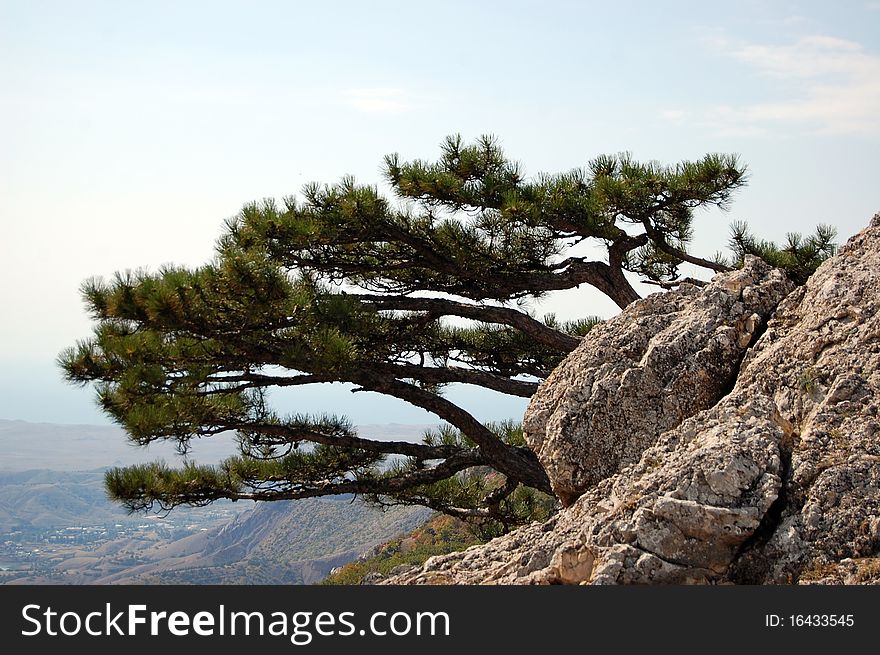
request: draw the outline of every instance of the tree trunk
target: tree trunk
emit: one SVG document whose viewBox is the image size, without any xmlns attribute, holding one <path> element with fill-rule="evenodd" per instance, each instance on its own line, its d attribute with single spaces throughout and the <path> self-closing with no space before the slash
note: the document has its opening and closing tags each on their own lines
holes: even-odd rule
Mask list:
<svg viewBox="0 0 880 655">
<path fill-rule="evenodd" d="M 641 297 L 634 289 L 626 278 L 621 269 L 609 267 L 606 272 L 608 278 L 609 284 L 601 289 L 605 293 L 617 304 L 620 309 L 623 309 Z"/>
<path fill-rule="evenodd" d="M 493 449 L 492 454 L 482 451 L 488 464 L 511 479 L 549 494 L 555 496 L 546 472 L 533 451 L 527 448 L 504 445 L 501 449 Z"/>
</svg>

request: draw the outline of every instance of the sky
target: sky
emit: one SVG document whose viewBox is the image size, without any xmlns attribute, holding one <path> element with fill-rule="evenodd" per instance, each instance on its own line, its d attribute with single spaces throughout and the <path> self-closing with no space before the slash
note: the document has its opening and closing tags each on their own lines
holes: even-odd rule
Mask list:
<svg viewBox="0 0 880 655">
<path fill-rule="evenodd" d="M 54 362 L 59 352 L 91 332 L 78 291 L 84 278 L 130 268 L 156 269 L 165 262 L 195 266 L 210 259 L 224 221 L 248 201 L 296 193 L 306 181 L 333 182 L 350 173 L 363 183 L 380 184 L 382 156 L 397 151 L 403 159 L 434 158 L 444 136 L 493 134 L 529 174 L 560 172 L 583 165 L 598 154 L 630 151 L 639 159 L 674 163 L 712 152 L 737 152 L 750 169 L 750 184 L 737 195 L 729 212 L 703 211 L 696 217 L 693 253 L 708 255 L 724 248 L 732 219 L 747 220 L 763 238 L 783 239 L 788 231 L 810 231 L 818 222 L 835 225 L 842 241 L 863 227 L 880 207 L 880 1 L 615 2 L 331 2 L 57 2 L 0 0 L 0 393 L 0 418 L 65 423 L 107 423 L 94 406 L 91 390 L 66 386 Z M 351 394 L 339 383 L 279 399 L 288 409 L 345 413 L 358 423 L 429 423 L 433 418 L 421 410 L 371 394 Z M 464 387 L 448 394 L 484 420 L 522 415 L 524 400 L 499 398 Z M 553 297 L 541 309 L 569 318 L 587 314 L 614 315 L 616 307 L 595 293 L 579 290 Z"/>
</svg>

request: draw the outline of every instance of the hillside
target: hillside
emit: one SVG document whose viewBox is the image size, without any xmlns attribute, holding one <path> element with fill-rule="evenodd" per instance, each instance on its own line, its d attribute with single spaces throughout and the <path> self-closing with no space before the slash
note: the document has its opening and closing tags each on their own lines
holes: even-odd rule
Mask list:
<svg viewBox="0 0 880 655">
<path fill-rule="evenodd" d="M 204 508 L 179 508 L 166 515 L 130 515 L 104 498 L 101 471 L 65 473 L 50 470 L 0 474 L 0 570 L 0 583 L 131 584 L 203 583 L 208 584 L 309 584 L 321 580 L 331 569 L 357 557 L 377 545 L 422 523 L 430 513 L 420 508 L 396 508 L 384 512 L 347 498 L 316 499 L 262 504 L 220 502 Z"/>
<path fill-rule="evenodd" d="M 425 520 L 430 512 L 421 508 L 397 508 L 383 512 L 350 499 L 319 499 L 261 504 L 247 510 L 225 525 L 175 541 L 151 545 L 138 552 L 145 562 L 115 574 L 99 577 L 93 581 L 98 584 L 177 584 L 181 583 L 220 584 L 312 584 L 324 578 L 331 569 L 355 558 L 394 535 L 411 530 Z"/>
<path fill-rule="evenodd" d="M 407 534 L 402 534 L 366 553 L 357 559 L 335 569 L 321 583 L 328 585 L 345 585 L 369 583 L 392 573 L 398 573 L 409 568 L 423 563 L 432 556 L 458 552 L 481 542 L 463 521 L 444 515 L 437 514 Z"/>
</svg>

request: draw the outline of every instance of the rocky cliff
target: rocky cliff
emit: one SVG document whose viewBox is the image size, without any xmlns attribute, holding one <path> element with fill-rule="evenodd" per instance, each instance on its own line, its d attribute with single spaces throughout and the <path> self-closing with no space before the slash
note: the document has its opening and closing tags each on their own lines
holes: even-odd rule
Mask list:
<svg viewBox="0 0 880 655">
<path fill-rule="evenodd" d="M 653 295 L 632 305 L 587 338 L 542 385 L 526 413 L 524 428 L 566 507 L 545 524 L 533 524 L 465 552 L 432 558 L 422 566 L 385 581 L 390 584 L 532 584 L 829 583 L 880 582 L 880 422 L 877 396 L 880 380 L 880 214 L 800 287 L 794 290 L 782 275 L 753 259 L 740 271 L 716 276 L 709 286 Z"/>
</svg>

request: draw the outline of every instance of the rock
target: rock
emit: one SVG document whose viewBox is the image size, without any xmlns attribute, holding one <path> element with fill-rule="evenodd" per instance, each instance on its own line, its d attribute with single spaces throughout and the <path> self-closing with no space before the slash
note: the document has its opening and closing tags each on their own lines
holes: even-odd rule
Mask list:
<svg viewBox="0 0 880 655">
<path fill-rule="evenodd" d="M 662 432 L 680 424 L 683 420 L 715 404 L 731 387 L 742 357 L 776 306 L 794 287 L 783 273 L 750 256 L 742 269 L 716 276 L 704 289 L 689 284 L 676 291 L 652 295 L 627 307 L 616 317 L 600 325 L 554 370 L 531 400 L 523 424 L 526 439 L 547 471 L 556 494 L 567 506 L 591 486 L 639 459 L 646 448 L 654 444 Z"/>
<path fill-rule="evenodd" d="M 741 398 L 687 420 L 647 451 L 639 463 L 600 483 L 545 525 L 532 525 L 462 553 L 433 558 L 420 568 L 394 578 L 393 583 L 436 583 L 441 580 L 462 584 L 493 582 L 507 584 L 705 582 L 721 577 L 738 548 L 756 531 L 765 513 L 778 497 L 782 470 L 780 447 L 785 438 L 785 427 L 765 417 L 772 412 L 772 402 L 767 398 Z"/>
<path fill-rule="evenodd" d="M 731 391 L 718 402 L 660 432 L 654 444 L 645 446 L 636 461 L 588 487 L 575 502 L 544 524 L 533 524 L 462 552 L 432 558 L 422 566 L 385 579 L 382 584 L 610 584 L 781 583 L 828 584 L 880 583 L 880 414 L 877 402 L 880 372 L 880 215 L 780 305 L 761 336 L 744 358 Z M 583 429 L 598 397 L 595 384 L 583 385 L 590 375 L 566 361 L 566 372 L 552 377 L 560 388 L 542 387 L 543 403 L 530 409 L 533 419 L 543 410 L 545 418 L 533 425 L 553 426 L 554 411 L 566 404 L 570 425 Z M 615 342 L 628 366 L 649 360 L 647 343 L 657 338 L 643 333 L 638 323 L 662 326 L 664 319 L 648 307 L 660 308 L 661 299 L 649 300 L 630 314 L 633 324 L 620 324 L 621 334 L 632 334 L 639 343 Z M 587 431 L 566 433 L 561 427 L 546 427 L 538 443 L 556 442 L 555 449 L 576 461 L 576 446 L 592 451 L 594 444 L 585 440 Z M 686 291 L 669 300 L 677 309 L 667 326 L 704 312 L 701 301 L 717 306 L 703 292 Z M 569 383 L 581 385 L 585 418 L 573 414 L 575 393 L 568 390 Z M 689 370 L 706 345 L 693 345 L 679 370 Z M 609 394 L 620 393 L 625 370 L 610 377 Z M 720 328 L 727 344 L 739 341 Z M 584 355 L 584 366 L 603 367 Z M 612 343 L 607 330 L 598 337 Z M 569 433 L 572 444 L 562 444 Z"/>
<path fill-rule="evenodd" d="M 394 567 L 390 570 L 389 575 L 395 576 L 396 575 L 401 575 L 415 568 L 415 566 L 410 564 L 401 564 Z"/>
<path fill-rule="evenodd" d="M 770 396 L 782 416 L 793 426 L 794 439 L 784 454 L 790 461 L 785 477 L 784 498 L 773 533 L 742 554 L 733 574 L 743 582 L 783 583 L 817 576 L 845 559 L 869 563 L 880 550 L 880 424 L 878 394 L 880 385 L 880 236 L 879 214 L 870 227 L 851 239 L 836 257 L 822 265 L 806 284 L 782 303 L 759 344 L 748 354 L 737 385 Z M 880 567 L 874 563 L 847 575 L 880 582 Z"/>
</svg>

